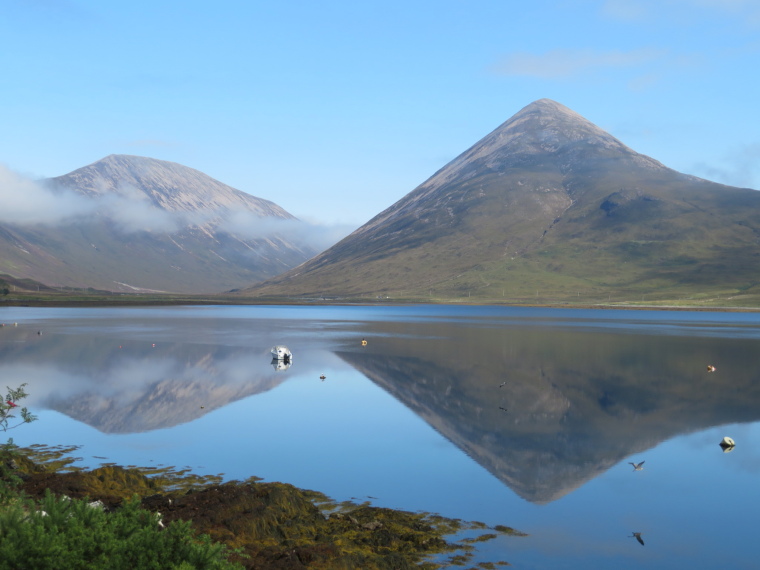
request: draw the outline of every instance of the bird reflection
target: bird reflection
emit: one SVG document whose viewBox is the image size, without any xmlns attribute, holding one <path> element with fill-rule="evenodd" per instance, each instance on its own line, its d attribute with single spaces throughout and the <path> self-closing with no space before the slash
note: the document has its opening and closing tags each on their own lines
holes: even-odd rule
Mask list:
<svg viewBox="0 0 760 570">
<path fill-rule="evenodd" d="M 645 544 L 641 536 L 642 533 L 640 532 L 633 532 L 631 536 L 632 537 L 636 538 L 637 540 L 642 546 L 645 545 Z"/>
<path fill-rule="evenodd" d="M 629 464 L 633 466 L 634 470 L 634 471 L 638 471 L 643 470 L 643 465 L 645 462 L 646 461 L 642 461 L 636 464 L 636 463 L 629 462 Z"/>
</svg>

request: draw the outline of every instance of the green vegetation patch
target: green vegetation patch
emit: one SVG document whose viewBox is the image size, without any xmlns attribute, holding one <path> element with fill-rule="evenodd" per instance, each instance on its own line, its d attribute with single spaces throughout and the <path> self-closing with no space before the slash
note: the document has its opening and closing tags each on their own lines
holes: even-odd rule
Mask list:
<svg viewBox="0 0 760 570">
<path fill-rule="evenodd" d="M 21 499 L 0 508 L 0 568 L 33 568 L 39 570 L 67 568 L 112 569 L 124 568 L 185 570 L 194 569 L 222 570 L 240 568 L 239 564 L 228 561 L 229 549 L 225 545 L 212 543 L 208 537 L 196 534 L 188 522 L 176 522 L 166 526 L 156 514 L 141 508 L 137 500 L 127 501 L 120 509 L 109 513 L 98 504 L 55 496 L 49 490 L 39 502 Z"/>
</svg>

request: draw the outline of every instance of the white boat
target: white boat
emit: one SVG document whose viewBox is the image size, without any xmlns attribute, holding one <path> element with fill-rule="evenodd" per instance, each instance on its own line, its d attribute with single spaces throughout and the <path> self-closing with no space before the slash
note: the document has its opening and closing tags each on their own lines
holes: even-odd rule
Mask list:
<svg viewBox="0 0 760 570">
<path fill-rule="evenodd" d="M 286 346 L 282 345 L 278 345 L 271 348 L 271 353 L 274 360 L 281 361 L 286 364 L 292 363 L 292 353 Z"/>
</svg>

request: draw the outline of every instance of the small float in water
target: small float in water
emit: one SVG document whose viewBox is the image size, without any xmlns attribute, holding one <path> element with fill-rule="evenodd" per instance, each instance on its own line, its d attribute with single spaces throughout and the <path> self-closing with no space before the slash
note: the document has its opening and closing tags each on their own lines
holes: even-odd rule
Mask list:
<svg viewBox="0 0 760 570">
<path fill-rule="evenodd" d="M 729 452 L 733 450 L 735 446 L 735 443 L 733 439 L 729 437 L 724 437 L 720 443 L 720 447 L 722 448 L 724 452 Z"/>
<path fill-rule="evenodd" d="M 292 363 L 292 353 L 285 345 L 278 345 L 271 348 L 272 360 L 272 364 L 276 370 L 283 370 L 289 368 Z"/>
</svg>

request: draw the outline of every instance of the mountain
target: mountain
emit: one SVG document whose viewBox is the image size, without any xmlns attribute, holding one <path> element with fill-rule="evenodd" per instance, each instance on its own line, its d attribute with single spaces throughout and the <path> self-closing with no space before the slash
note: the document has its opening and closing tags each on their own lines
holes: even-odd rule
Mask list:
<svg viewBox="0 0 760 570">
<path fill-rule="evenodd" d="M 273 276 L 301 263 L 316 253 L 313 247 L 292 241 L 286 231 L 299 221 L 274 203 L 234 189 L 194 169 L 175 163 L 137 156 L 113 155 L 65 175 L 42 181 L 51 194 L 63 203 L 74 202 L 87 214 L 50 224 L 0 224 L 0 272 L 61 286 L 86 287 L 117 291 L 139 291 L 154 290 L 184 293 L 213 293 L 238 287 Z"/>
<path fill-rule="evenodd" d="M 681 173 L 635 151 L 573 111 L 556 102 L 543 99 L 530 104 L 386 210 L 329 249 L 300 266 L 245 291 L 247 295 L 302 297 L 322 296 L 463 299 L 604 298 L 615 296 L 729 295 L 758 289 L 760 252 L 760 192 L 722 185 Z"/>
</svg>

